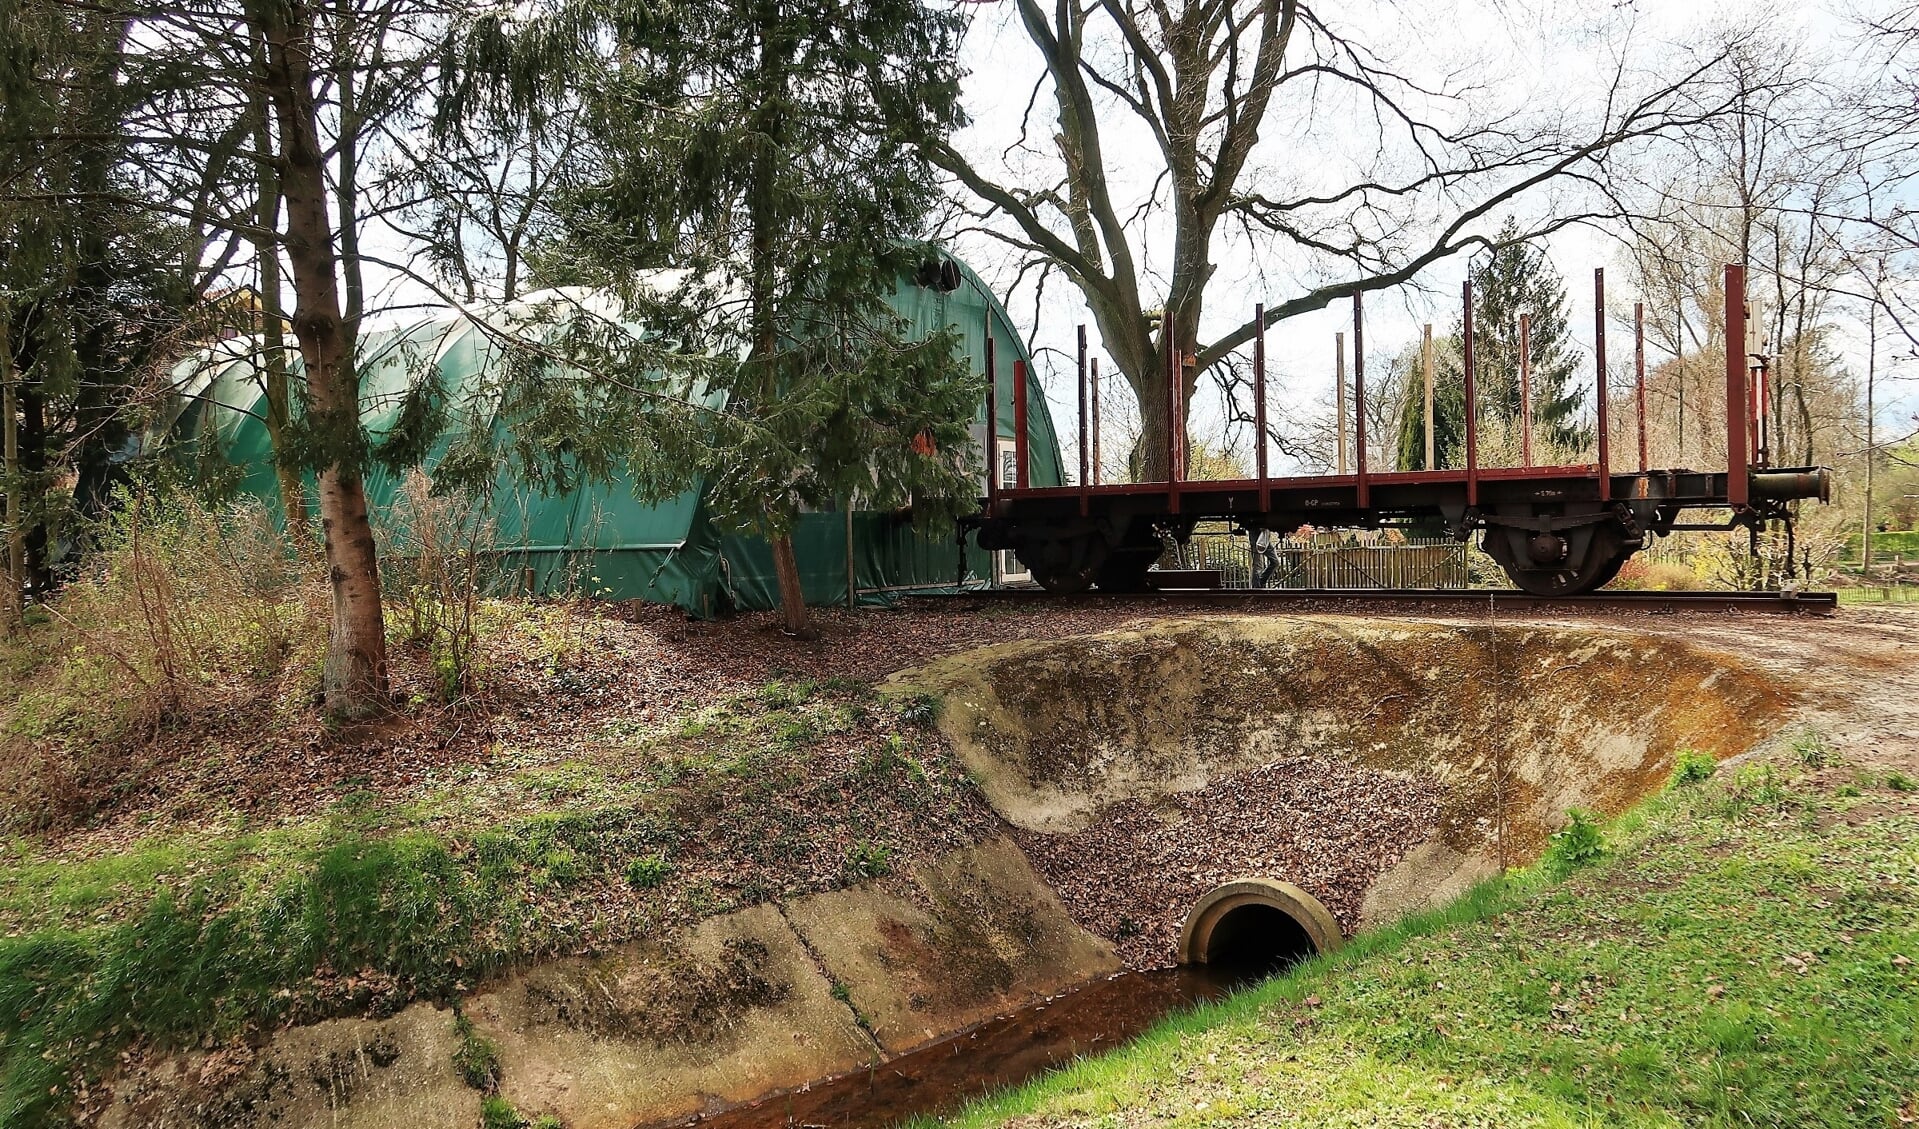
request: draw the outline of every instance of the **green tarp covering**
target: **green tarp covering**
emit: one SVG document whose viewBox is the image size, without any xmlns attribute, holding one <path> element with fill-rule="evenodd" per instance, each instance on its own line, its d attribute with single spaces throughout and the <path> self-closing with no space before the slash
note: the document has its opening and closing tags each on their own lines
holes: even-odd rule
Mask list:
<svg viewBox="0 0 1919 1129">
<path fill-rule="evenodd" d="M 678 605 L 697 615 L 778 606 L 770 548 L 759 538 L 721 531 L 710 521 L 698 488 L 662 503 L 637 500 L 624 478 L 548 495 L 502 472 L 488 501 L 505 583 L 519 589 L 529 577 L 536 593 L 579 591 L 610 599 L 640 599 Z M 237 467 L 239 489 L 278 508 L 257 341 L 237 338 L 217 343 L 186 359 L 173 372 L 180 394 L 163 429 L 179 452 L 212 453 Z M 433 365 L 450 401 L 473 396 L 491 366 L 503 363 L 491 339 L 466 317 L 450 315 L 362 336 L 362 419 L 376 439 L 394 425 L 405 391 L 424 365 Z M 990 555 L 969 547 L 962 556 L 951 525 L 923 529 L 893 514 L 855 511 L 850 519 L 852 576 L 860 602 L 885 602 L 900 593 L 990 580 Z M 1012 364 L 1031 358 L 1006 312 L 974 272 L 954 260 L 960 285 L 950 291 L 904 279 L 889 296 L 890 305 L 921 335 L 954 326 L 975 372 L 983 374 L 986 334 L 993 335 L 999 372 L 997 431 L 1002 439 L 1013 439 Z M 844 603 L 848 597 L 848 515 L 835 512 L 803 514 L 794 539 L 806 600 L 815 604 Z M 1027 381 L 1029 473 L 1033 485 L 1062 485 L 1061 457 L 1053 424 L 1037 380 Z M 400 482 L 392 473 L 376 468 L 366 475 L 370 509 L 376 515 L 391 512 Z M 423 464 L 429 475 L 452 439 L 444 436 Z M 287 362 L 297 381 L 301 357 L 289 348 Z M 984 404 L 975 431 L 984 434 Z"/>
</svg>

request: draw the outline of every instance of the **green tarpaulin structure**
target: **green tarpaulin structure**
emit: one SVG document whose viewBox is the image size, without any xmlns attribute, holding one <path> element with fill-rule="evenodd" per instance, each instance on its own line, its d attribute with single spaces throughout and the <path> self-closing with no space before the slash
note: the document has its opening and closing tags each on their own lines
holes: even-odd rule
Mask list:
<svg viewBox="0 0 1919 1129">
<path fill-rule="evenodd" d="M 697 615 L 777 606 L 778 595 L 769 546 L 760 538 L 720 530 L 710 519 L 699 487 L 664 502 L 641 501 L 622 477 L 550 494 L 503 472 L 487 501 L 505 583 L 546 595 L 578 590 L 609 599 L 637 599 L 676 604 Z M 890 513 L 854 511 L 804 514 L 794 536 L 805 596 L 813 604 L 845 603 L 849 593 L 849 569 L 860 602 L 886 602 L 896 594 L 991 581 L 990 555 L 972 547 L 962 550 L 950 525 L 925 529 Z M 177 401 L 158 429 L 181 456 L 220 460 L 235 467 L 239 489 L 277 509 L 278 495 L 266 425 L 261 349 L 257 339 L 239 338 L 214 343 L 182 361 L 173 372 Z M 407 390 L 430 364 L 449 403 L 468 403 L 506 361 L 494 335 L 475 322 L 482 315 L 448 313 L 361 336 L 362 420 L 376 439 L 395 426 Z M 1032 359 L 1004 308 L 975 273 L 957 260 L 942 259 L 943 269 L 923 270 L 894 287 L 888 302 L 921 336 L 952 326 L 975 372 L 983 374 L 987 334 L 992 335 L 1000 375 L 996 429 L 1002 442 L 1014 440 L 1012 363 Z M 1032 485 L 1063 485 L 1061 451 L 1038 380 L 1027 380 L 1027 446 Z M 368 501 L 375 518 L 392 510 L 400 478 L 375 466 L 367 474 Z M 524 324 L 543 298 L 536 294 L 497 315 Z M 421 467 L 430 475 L 452 437 L 444 435 Z M 302 367 L 298 351 L 288 348 L 287 364 L 297 382 Z M 984 438 L 984 402 L 973 429 Z"/>
</svg>

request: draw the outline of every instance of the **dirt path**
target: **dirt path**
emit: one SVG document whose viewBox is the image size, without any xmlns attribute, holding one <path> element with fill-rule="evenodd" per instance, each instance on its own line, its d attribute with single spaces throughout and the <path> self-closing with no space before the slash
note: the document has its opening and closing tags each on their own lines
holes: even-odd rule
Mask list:
<svg viewBox="0 0 1919 1129">
<path fill-rule="evenodd" d="M 1736 653 L 1761 670 L 1778 677 L 1795 692 L 1794 722 L 1816 728 L 1845 756 L 1877 769 L 1919 773 L 1919 607 L 1847 607 L 1830 617 L 1706 614 L 1677 617 L 1593 617 L 1594 621 L 1648 634 L 1674 636 L 1693 644 Z"/>
</svg>

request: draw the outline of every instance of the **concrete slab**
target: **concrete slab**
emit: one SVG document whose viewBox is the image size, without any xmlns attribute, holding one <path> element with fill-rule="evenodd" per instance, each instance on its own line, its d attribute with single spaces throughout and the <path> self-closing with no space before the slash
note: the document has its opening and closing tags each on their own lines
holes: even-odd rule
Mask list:
<svg viewBox="0 0 1919 1129">
<path fill-rule="evenodd" d="M 786 915 L 889 1054 L 901 1053 L 1020 1006 L 1120 970 L 1111 948 L 1074 923 L 1016 845 L 1003 838 L 943 856 L 894 882 L 811 896 L 785 906 Z"/>
<path fill-rule="evenodd" d="M 466 1011 L 478 1029 L 500 1047 L 501 1093 L 529 1118 L 554 1113 L 571 1129 L 628 1129 L 633 1125 L 679 1118 L 876 1062 L 879 1054 L 776 908 L 766 904 L 702 922 L 664 944 L 630 946 L 603 957 L 551 961 L 469 1000 Z"/>
<path fill-rule="evenodd" d="M 286 1030 L 261 1051 L 229 1050 L 174 1057 L 116 1084 L 114 1101 L 98 1123 L 105 1129 L 257 1129 L 288 1126 L 327 1126 L 336 1129 L 472 1129 L 480 1117 L 480 1094 L 466 1086 L 452 1065 L 458 1041 L 451 1011 L 419 1003 L 386 1020 L 339 1019 Z"/>
</svg>

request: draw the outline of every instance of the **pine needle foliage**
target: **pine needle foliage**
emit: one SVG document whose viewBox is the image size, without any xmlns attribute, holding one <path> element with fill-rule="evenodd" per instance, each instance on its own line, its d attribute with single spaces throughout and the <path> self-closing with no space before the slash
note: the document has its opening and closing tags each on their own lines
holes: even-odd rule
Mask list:
<svg viewBox="0 0 1919 1129">
<path fill-rule="evenodd" d="M 636 435 L 627 469 L 640 495 L 661 500 L 702 481 L 709 513 L 724 526 L 763 534 L 780 546 L 805 509 L 912 507 L 916 517 L 951 515 L 975 493 L 963 453 L 983 390 L 958 357 L 951 333 L 917 334 L 887 306 L 883 296 L 937 252 L 920 242 L 937 194 L 923 151 L 959 124 L 956 14 L 915 0 L 860 0 L 823 6 L 790 0 L 719 0 L 672 10 L 671 19 L 592 15 L 566 6 L 508 28 L 478 28 L 468 41 L 494 71 L 494 87 L 469 82 L 454 104 L 568 105 L 586 117 L 594 143 L 554 202 L 560 233 L 534 253 L 544 278 L 616 293 L 648 322 L 646 366 L 701 405 L 694 413 L 667 411 Z M 522 51 L 552 64 L 561 58 L 558 45 L 573 45 L 563 80 L 528 86 Z"/>
<path fill-rule="evenodd" d="M 1476 394 L 1481 422 L 1515 427 L 1522 418 L 1520 317 L 1529 316 L 1528 344 L 1534 441 L 1539 449 L 1577 452 L 1592 443 L 1592 430 L 1580 419 L 1587 399 L 1570 333 L 1570 310 L 1564 282 L 1543 251 L 1518 239 L 1518 227 L 1508 219 L 1490 252 L 1476 258 L 1470 269 L 1474 292 L 1474 350 Z M 1440 468 L 1465 465 L 1463 318 L 1455 316 L 1451 335 L 1435 342 L 1435 456 Z M 1398 467 L 1423 470 L 1425 413 L 1418 371 L 1414 371 L 1398 431 Z"/>
</svg>

